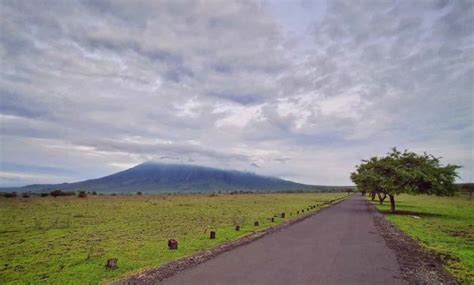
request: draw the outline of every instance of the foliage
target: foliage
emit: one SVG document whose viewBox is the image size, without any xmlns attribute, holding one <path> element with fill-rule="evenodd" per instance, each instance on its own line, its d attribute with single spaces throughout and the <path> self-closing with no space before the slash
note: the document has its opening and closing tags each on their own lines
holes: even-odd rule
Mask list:
<svg viewBox="0 0 474 285">
<path fill-rule="evenodd" d="M 79 191 L 78 196 L 80 198 L 86 198 L 87 196 L 86 192 L 84 191 Z"/>
<path fill-rule="evenodd" d="M 335 199 L 347 197 L 347 193 L 259 194 L 231 195 L 222 194 L 215 197 L 204 195 L 185 195 L 157 196 L 149 195 L 135 196 L 90 196 L 86 199 L 79 199 L 72 197 L 16 199 L 0 199 L 0 279 L 2 284 L 36 284 L 40 283 L 57 284 L 97 284 L 102 280 L 116 279 L 145 268 L 158 267 L 164 263 L 214 247 L 220 244 L 281 223 L 285 220 L 298 218 L 311 212 L 297 215 L 296 211 L 309 205 L 327 203 Z M 106 270 L 104 264 L 108 258 L 118 258 L 118 270 Z M 179 251 L 168 251 L 167 242 L 171 237 L 179 241 Z M 273 224 L 268 219 L 281 212 L 287 212 L 287 219 L 276 218 Z M 217 232 L 217 239 L 211 241 L 207 232 L 211 228 Z M 241 231 L 235 231 L 235 223 L 240 223 Z M 255 220 L 261 221 L 259 227 L 252 226 Z"/>
<path fill-rule="evenodd" d="M 387 215 L 388 219 L 395 224 L 403 231 L 429 249 L 435 251 L 444 261 L 449 271 L 463 283 L 468 284 L 474 284 L 474 228 L 473 224 L 474 218 L 474 200 L 467 200 L 464 196 L 448 197 L 439 197 L 423 195 L 412 196 L 412 195 L 401 194 L 398 198 L 398 209 L 397 214 L 389 214 L 389 209 L 388 205 L 376 205 L 380 210 Z"/>
<path fill-rule="evenodd" d="M 8 193 L 8 192 L 6 193 L 2 193 L 2 196 L 6 198 L 14 198 L 18 196 L 16 192 L 12 192 Z"/>
<path fill-rule="evenodd" d="M 474 191 L 474 183 L 461 183 L 463 184 L 459 184 L 460 191 L 471 199 L 472 198 L 472 194 Z"/>
<path fill-rule="evenodd" d="M 394 195 L 402 193 L 417 194 L 432 194 L 442 196 L 451 196 L 456 192 L 457 188 L 454 182 L 457 175 L 457 170 L 460 166 L 447 164 L 446 166 L 441 165 L 439 158 L 433 156 L 425 153 L 421 155 L 406 150 L 402 153 L 395 148 L 384 157 L 373 157 L 368 160 L 363 160 L 363 163 L 357 166 L 355 172 L 351 173 L 351 179 L 357 186 L 360 191 L 365 191 L 373 194 L 382 193 L 389 195 L 393 212 L 395 209 Z"/>
<path fill-rule="evenodd" d="M 73 196 L 76 194 L 73 192 L 65 192 L 61 190 L 54 190 L 50 192 L 50 196 L 54 197 L 65 196 Z"/>
</svg>

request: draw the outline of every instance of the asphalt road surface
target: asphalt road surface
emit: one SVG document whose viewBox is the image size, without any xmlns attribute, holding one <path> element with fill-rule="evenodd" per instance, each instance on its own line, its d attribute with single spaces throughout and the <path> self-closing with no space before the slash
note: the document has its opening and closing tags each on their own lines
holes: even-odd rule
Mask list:
<svg viewBox="0 0 474 285">
<path fill-rule="evenodd" d="M 266 236 L 249 244 L 222 254 L 213 259 L 178 273 L 163 281 L 164 284 L 404 284 L 395 255 L 385 244 L 384 240 L 378 233 L 374 225 L 374 215 L 378 215 L 359 194 L 347 200 L 322 211 L 303 221 Z"/>
</svg>

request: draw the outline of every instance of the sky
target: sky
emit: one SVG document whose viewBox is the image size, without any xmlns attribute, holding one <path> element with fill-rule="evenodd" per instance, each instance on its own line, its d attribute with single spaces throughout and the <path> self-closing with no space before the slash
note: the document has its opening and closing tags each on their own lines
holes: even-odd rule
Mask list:
<svg viewBox="0 0 474 285">
<path fill-rule="evenodd" d="M 0 186 L 18 186 L 36 183 L 71 182 L 108 175 L 147 161 L 192 164 L 254 172 L 304 183 L 326 185 L 349 185 L 350 173 L 362 159 L 387 153 L 393 146 L 421 153 L 425 151 L 442 158 L 441 162 L 462 165 L 458 182 L 473 182 L 474 162 L 474 35 L 474 1 L 384 1 L 338 1 L 277 0 L 273 1 L 168 1 L 116 0 L 52 1 L 0 0 Z"/>
</svg>

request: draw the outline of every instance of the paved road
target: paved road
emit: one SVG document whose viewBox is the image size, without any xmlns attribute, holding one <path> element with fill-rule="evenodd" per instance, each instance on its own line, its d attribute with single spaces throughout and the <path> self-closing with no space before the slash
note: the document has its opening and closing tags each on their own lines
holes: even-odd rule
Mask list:
<svg viewBox="0 0 474 285">
<path fill-rule="evenodd" d="M 357 195 L 352 198 L 322 211 L 310 218 L 244 246 L 222 254 L 215 258 L 179 273 L 163 281 L 164 284 L 405 284 L 400 278 L 401 274 L 395 255 L 386 245 L 382 237 L 378 234 L 374 225 L 373 218 L 377 213 L 369 208 L 368 203 L 363 197 Z"/>
</svg>

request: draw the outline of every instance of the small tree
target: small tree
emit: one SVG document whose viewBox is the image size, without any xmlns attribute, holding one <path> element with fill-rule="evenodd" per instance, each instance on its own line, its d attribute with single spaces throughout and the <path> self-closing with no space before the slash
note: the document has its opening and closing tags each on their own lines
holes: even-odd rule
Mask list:
<svg viewBox="0 0 474 285">
<path fill-rule="evenodd" d="M 51 191 L 50 194 L 53 197 L 63 196 L 66 194 L 61 190 L 53 190 L 55 191 Z"/>
<path fill-rule="evenodd" d="M 360 191 L 366 191 L 374 195 L 377 194 L 382 204 L 386 195 L 390 198 L 391 212 L 395 212 L 395 202 L 394 195 L 402 193 L 419 194 L 432 194 L 442 196 L 448 196 L 452 195 L 456 192 L 457 188 L 454 182 L 457 175 L 457 170 L 460 166 L 447 164 L 446 166 L 441 165 L 439 158 L 429 155 L 425 153 L 421 155 L 406 150 L 401 152 L 394 148 L 392 152 L 383 157 L 372 157 L 371 159 L 362 161 L 363 163 L 357 166 L 355 172 L 351 173 L 351 180 L 356 184 Z"/>
<path fill-rule="evenodd" d="M 3 193 L 2 195 L 6 198 L 14 198 L 18 196 L 16 192 L 12 192 L 10 193 Z"/>
</svg>

